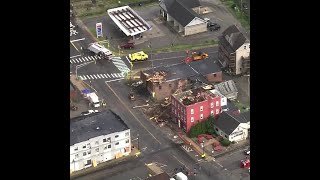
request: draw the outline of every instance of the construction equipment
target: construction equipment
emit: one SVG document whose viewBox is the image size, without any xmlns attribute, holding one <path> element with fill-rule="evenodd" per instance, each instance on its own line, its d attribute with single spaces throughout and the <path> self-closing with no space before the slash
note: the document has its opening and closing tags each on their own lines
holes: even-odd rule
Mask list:
<svg viewBox="0 0 320 180">
<path fill-rule="evenodd" d="M 209 57 L 207 53 L 201 52 L 192 52 L 192 60 L 195 61 L 199 60 L 206 59 Z"/>
</svg>

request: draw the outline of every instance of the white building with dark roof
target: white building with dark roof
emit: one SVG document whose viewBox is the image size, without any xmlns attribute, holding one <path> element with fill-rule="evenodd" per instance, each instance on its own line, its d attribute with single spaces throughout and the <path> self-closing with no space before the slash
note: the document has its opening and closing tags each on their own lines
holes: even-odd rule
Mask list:
<svg viewBox="0 0 320 180">
<path fill-rule="evenodd" d="M 198 14 L 193 10 L 201 7 L 199 0 L 161 0 L 159 4 L 160 8 L 161 8 L 160 12 L 163 18 L 167 21 L 173 21 L 173 25 L 178 29 L 178 32 L 183 32 L 185 36 L 199 33 L 208 31 L 207 30 L 207 24 L 205 20 Z"/>
<path fill-rule="evenodd" d="M 215 131 L 222 137 L 232 142 L 236 142 L 247 139 L 249 137 L 250 131 L 250 111 L 243 113 L 238 113 L 230 111 L 223 111 L 219 116 L 219 118 L 215 119 L 213 124 L 214 124 Z"/>
<path fill-rule="evenodd" d="M 71 121 L 70 126 L 70 168 L 71 172 L 80 170 L 107 161 L 124 156 L 128 155 L 131 151 L 130 129 L 128 127 L 121 118 L 111 111 L 107 109 L 107 111 L 83 117 L 80 117 Z"/>
</svg>

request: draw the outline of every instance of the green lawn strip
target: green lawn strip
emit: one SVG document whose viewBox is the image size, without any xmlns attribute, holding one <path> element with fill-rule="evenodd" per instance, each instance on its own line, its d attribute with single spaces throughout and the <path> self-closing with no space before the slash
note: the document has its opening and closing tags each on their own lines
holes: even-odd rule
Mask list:
<svg viewBox="0 0 320 180">
<path fill-rule="evenodd" d="M 250 108 L 250 102 L 246 103 L 242 103 L 238 101 L 233 103 L 235 104 L 234 105 L 238 108 L 239 108 L 241 113 L 244 112 L 250 111 L 245 108 Z"/>
<path fill-rule="evenodd" d="M 229 10 L 234 16 L 237 20 L 238 19 L 241 24 L 246 30 L 250 30 L 250 20 L 249 16 L 244 13 L 243 11 L 242 15 L 240 11 L 238 6 L 237 10 L 234 8 L 237 7 L 236 2 L 235 4 L 234 0 L 224 0 L 226 1 L 222 1 L 222 2 Z"/>
</svg>

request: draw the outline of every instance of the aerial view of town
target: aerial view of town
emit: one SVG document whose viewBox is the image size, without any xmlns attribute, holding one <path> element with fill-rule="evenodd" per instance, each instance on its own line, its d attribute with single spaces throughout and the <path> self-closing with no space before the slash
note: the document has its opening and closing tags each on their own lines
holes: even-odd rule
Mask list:
<svg viewBox="0 0 320 180">
<path fill-rule="evenodd" d="M 250 0 L 70 0 L 70 179 L 83 180 L 213 180 L 250 180 Z"/>
</svg>

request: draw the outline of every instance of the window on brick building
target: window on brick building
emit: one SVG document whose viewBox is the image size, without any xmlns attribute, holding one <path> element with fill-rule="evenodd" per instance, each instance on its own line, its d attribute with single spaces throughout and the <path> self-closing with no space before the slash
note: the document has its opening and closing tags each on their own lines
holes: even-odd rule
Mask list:
<svg viewBox="0 0 320 180">
<path fill-rule="evenodd" d="M 203 119 L 203 114 L 201 114 L 200 117 L 200 119 Z"/>
<path fill-rule="evenodd" d="M 191 117 L 191 122 L 194 122 L 194 117 Z"/>
<path fill-rule="evenodd" d="M 218 75 L 214 74 L 212 75 L 215 77 Z"/>
<path fill-rule="evenodd" d="M 210 105 L 212 109 L 213 107 L 214 109 L 214 103 L 212 101 Z"/>
<path fill-rule="evenodd" d="M 175 110 L 175 116 L 177 113 L 176 108 Z"/>
<path fill-rule="evenodd" d="M 216 109 L 216 114 L 219 114 L 219 109 Z"/>
<path fill-rule="evenodd" d="M 216 101 L 216 106 L 219 106 L 219 101 Z"/>
<path fill-rule="evenodd" d="M 191 114 L 194 114 L 194 109 L 191 109 Z"/>
<path fill-rule="evenodd" d="M 211 110 L 211 114 L 213 117 L 214 113 L 214 110 Z"/>
<path fill-rule="evenodd" d="M 203 106 L 200 106 L 200 111 L 203 111 Z"/>
</svg>

